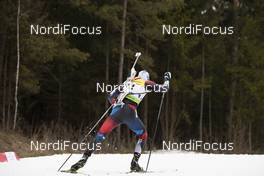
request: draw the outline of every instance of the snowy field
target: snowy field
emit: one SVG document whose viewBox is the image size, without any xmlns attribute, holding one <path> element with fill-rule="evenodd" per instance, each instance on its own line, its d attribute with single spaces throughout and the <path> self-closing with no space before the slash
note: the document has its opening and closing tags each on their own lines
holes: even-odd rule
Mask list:
<svg viewBox="0 0 264 176">
<path fill-rule="evenodd" d="M 132 156 L 132 154 L 95 154 L 90 158 L 84 168 L 80 169 L 78 176 L 86 175 L 89 176 L 119 176 L 126 175 L 137 176 L 141 175 L 158 176 L 264 176 L 264 155 L 226 155 L 206 154 L 202 154 L 182 152 L 157 152 L 152 155 L 148 173 L 128 173 Z M 5 163 L 0 163 L 0 176 L 74 176 L 72 174 L 57 172 L 58 168 L 67 157 L 68 153 L 63 155 L 57 155 L 40 157 L 24 158 L 17 162 Z M 82 156 L 77 154 L 76 153 L 64 167 L 63 169 L 67 169 Z M 147 159 L 147 155 L 142 155 L 140 162 L 141 165 L 145 167 Z"/>
</svg>

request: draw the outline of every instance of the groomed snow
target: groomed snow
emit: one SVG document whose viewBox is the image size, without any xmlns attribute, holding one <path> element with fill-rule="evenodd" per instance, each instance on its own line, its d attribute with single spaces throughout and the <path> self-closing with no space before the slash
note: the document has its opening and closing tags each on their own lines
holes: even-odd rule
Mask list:
<svg viewBox="0 0 264 176">
<path fill-rule="evenodd" d="M 80 169 L 81 173 L 77 176 L 85 175 L 96 176 L 120 176 L 124 175 L 137 176 L 141 175 L 158 176 L 264 176 L 264 169 L 263 165 L 264 161 L 264 155 L 229 155 L 203 154 L 183 152 L 155 152 L 152 156 L 149 168 L 149 173 L 128 173 L 132 154 L 94 154 L 88 161 L 84 168 Z M 62 163 L 67 158 L 68 154 L 64 154 L 62 155 L 57 155 L 38 157 L 24 158 L 17 162 L 4 163 L 0 163 L 0 176 L 71 176 L 72 174 L 57 172 L 57 170 Z M 70 165 L 77 161 L 82 156 L 79 154 L 75 154 L 62 169 L 68 169 Z M 147 159 L 147 155 L 145 154 L 141 156 L 140 164 L 145 167 Z"/>
</svg>

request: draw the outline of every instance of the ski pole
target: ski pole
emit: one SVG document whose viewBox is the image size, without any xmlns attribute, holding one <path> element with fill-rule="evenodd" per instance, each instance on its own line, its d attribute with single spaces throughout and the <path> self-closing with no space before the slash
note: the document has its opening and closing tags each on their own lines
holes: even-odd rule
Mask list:
<svg viewBox="0 0 264 176">
<path fill-rule="evenodd" d="M 104 117 L 109 111 L 113 106 L 115 104 L 111 104 L 111 106 L 105 111 L 103 115 L 101 115 L 101 116 L 94 126 L 90 129 L 90 130 L 83 138 L 80 143 L 82 143 L 90 134 L 97 126 L 101 121 Z M 60 170 L 66 163 L 71 157 L 73 153 L 71 153 L 68 157 L 59 168 L 58 171 L 60 171 Z"/>
<path fill-rule="evenodd" d="M 136 59 L 134 62 L 133 66 L 131 67 L 134 68 L 138 60 L 141 55 L 141 52 L 137 52 L 135 55 Z"/>
<path fill-rule="evenodd" d="M 135 56 L 136 58 L 134 62 L 132 67 L 131 67 L 131 72 L 130 77 L 128 77 L 126 81 L 123 83 L 124 85 L 132 80 L 133 80 L 136 75 L 136 72 L 133 72 L 132 70 L 136 69 L 135 68 L 135 66 L 138 60 L 141 55 L 141 52 L 136 52 Z M 119 95 L 117 99 L 119 100 L 116 102 L 121 103 L 128 93 L 129 92 L 124 92 L 120 94 Z"/>
<path fill-rule="evenodd" d="M 97 126 L 104 117 L 108 112 L 114 105 L 113 103 L 105 112 L 96 123 L 93 127 L 84 137 L 81 141 L 80 143 L 82 143 L 90 134 Z M 135 55 L 136 58 L 131 69 L 132 70 L 135 66 L 138 60 L 141 55 L 141 52 L 137 52 Z M 71 157 L 72 156 L 72 152 L 60 167 L 58 170 L 59 172 L 60 170 L 67 162 Z M 121 102 L 127 94 L 120 94 L 118 98 L 118 103 L 121 99 Z M 132 79 L 136 76 L 135 75 L 131 75 L 129 79 L 127 80 Z"/>
<path fill-rule="evenodd" d="M 160 116 L 162 108 L 163 102 L 165 95 L 166 92 L 163 92 L 159 108 L 157 119 L 155 129 L 152 140 L 150 143 L 150 150 L 149 154 L 146 168 L 145 172 L 147 172 L 150 160 L 150 159 L 152 152 L 152 148 L 153 142 L 155 139 L 157 131 L 159 119 L 160 119 Z"/>
</svg>

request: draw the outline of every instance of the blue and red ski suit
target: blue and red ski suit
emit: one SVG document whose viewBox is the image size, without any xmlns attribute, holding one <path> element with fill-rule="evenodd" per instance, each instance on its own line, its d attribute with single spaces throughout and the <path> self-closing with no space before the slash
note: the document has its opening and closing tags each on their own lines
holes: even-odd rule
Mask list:
<svg viewBox="0 0 264 176">
<path fill-rule="evenodd" d="M 112 131 L 115 128 L 122 124 L 125 124 L 130 130 L 134 132 L 138 139 L 138 141 L 135 148 L 135 153 L 141 153 L 143 147 L 145 142 L 147 139 L 148 135 L 145 127 L 143 123 L 138 116 L 137 112 L 137 108 L 140 102 L 144 97 L 144 96 L 147 92 L 139 94 L 135 93 L 133 96 L 133 93 L 128 94 L 124 99 L 122 104 L 115 104 L 110 114 L 103 123 L 96 135 L 95 139 L 95 143 L 100 143 L 105 139 L 106 135 Z M 160 88 L 160 92 L 165 91 L 169 88 L 165 86 L 167 85 L 161 85 L 149 80 L 146 81 L 137 77 L 132 80 L 132 81 L 136 86 L 143 87 L 145 91 L 146 90 L 146 86 L 148 91 L 152 90 L 156 88 Z M 110 103 L 114 103 L 120 92 L 117 88 L 109 95 L 108 99 Z"/>
</svg>

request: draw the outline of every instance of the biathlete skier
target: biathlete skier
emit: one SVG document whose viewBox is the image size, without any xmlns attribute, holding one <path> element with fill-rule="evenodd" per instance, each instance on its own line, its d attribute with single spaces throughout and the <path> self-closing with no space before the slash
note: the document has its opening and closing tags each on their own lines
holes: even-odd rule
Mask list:
<svg viewBox="0 0 264 176">
<path fill-rule="evenodd" d="M 137 108 L 144 97 L 147 93 L 152 91 L 157 92 L 164 92 L 168 91 L 169 87 L 169 82 L 171 78 L 171 73 L 167 71 L 164 75 L 164 84 L 157 84 L 150 80 L 149 74 L 145 69 L 139 72 L 138 76 L 132 79 L 130 85 L 129 91 L 121 103 L 117 100 L 119 96 L 122 92 L 118 88 L 112 91 L 109 96 L 108 99 L 111 104 L 114 104 L 113 108 L 109 116 L 105 120 L 96 135 L 94 141 L 95 146 L 99 143 L 103 142 L 107 134 L 108 134 L 115 128 L 122 124 L 126 124 L 129 129 L 133 131 L 138 139 L 135 147 L 133 159 L 132 159 L 130 168 L 132 172 L 139 172 L 143 171 L 143 168 L 139 166 L 138 161 L 140 157 L 143 147 L 147 139 L 148 135 L 143 123 L 138 116 L 137 112 Z M 82 167 L 83 167 L 88 159 L 94 151 L 87 149 L 84 153 L 82 157 L 78 162 L 71 166 L 70 172 L 75 173 Z M 133 69 L 132 71 L 134 75 L 136 75 L 136 71 Z"/>
</svg>

